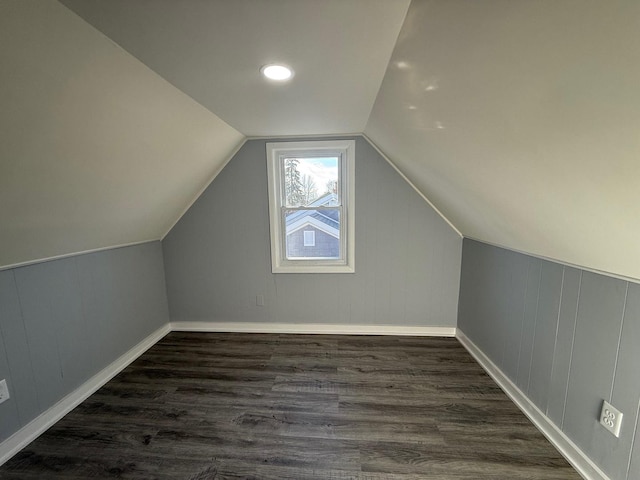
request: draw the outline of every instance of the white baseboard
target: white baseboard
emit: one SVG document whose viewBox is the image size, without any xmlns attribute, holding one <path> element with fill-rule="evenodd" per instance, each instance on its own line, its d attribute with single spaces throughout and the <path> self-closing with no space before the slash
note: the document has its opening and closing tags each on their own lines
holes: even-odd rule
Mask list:
<svg viewBox="0 0 640 480">
<path fill-rule="evenodd" d="M 460 342 L 500 387 L 541 432 L 558 450 L 585 480 L 610 480 L 608 476 L 573 442 L 498 368 L 461 330 L 457 329 L 456 336 Z"/>
<path fill-rule="evenodd" d="M 252 333 L 279 333 L 302 334 L 336 334 L 359 335 L 384 335 L 452 337 L 456 335 L 456 327 L 422 326 L 369 325 L 316 324 L 269 323 L 257 322 L 234 322 L 179 321 L 171 323 L 171 331 L 221 332 Z"/>
<path fill-rule="evenodd" d="M 0 466 L 8 460 L 91 395 L 105 384 L 163 337 L 171 331 L 168 323 L 144 339 L 109 365 L 88 380 L 75 390 L 66 396 L 0 444 Z"/>
</svg>

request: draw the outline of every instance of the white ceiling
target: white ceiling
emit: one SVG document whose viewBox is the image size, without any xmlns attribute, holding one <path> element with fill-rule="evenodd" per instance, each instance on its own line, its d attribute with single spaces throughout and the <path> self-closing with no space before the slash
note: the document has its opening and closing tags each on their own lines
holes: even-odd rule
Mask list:
<svg viewBox="0 0 640 480">
<path fill-rule="evenodd" d="M 0 5 L 0 195 L 0 265 L 49 256 L 161 237 L 222 165 L 243 137 L 365 132 L 465 236 L 590 268 L 640 280 L 640 88 L 640 3 L 636 0 L 413 0 L 353 0 L 62 0 L 74 13 L 53 0 L 4 0 Z M 274 61 L 291 63 L 297 74 L 286 86 L 266 83 L 257 75 L 260 65 Z"/>
<path fill-rule="evenodd" d="M 55 1 L 51 0 L 3 0 L 0 4 L 0 191 L 0 267 L 77 252 L 161 238 L 180 216 L 184 209 L 208 182 L 244 137 L 212 113 L 172 86 Z"/>
<path fill-rule="evenodd" d="M 66 5 L 163 77 L 245 135 L 260 136 L 363 132 L 409 4 L 408 0 L 129 0 L 60 0 Z M 295 78 L 286 85 L 265 82 L 258 71 L 263 64 L 282 62 L 295 68 Z"/>
<path fill-rule="evenodd" d="M 397 165 L 465 236 L 582 266 L 640 279 L 640 1 L 586 1 L 582 0 L 542 1 L 484 0 L 475 1 L 413 1 L 365 132 Z"/>
</svg>

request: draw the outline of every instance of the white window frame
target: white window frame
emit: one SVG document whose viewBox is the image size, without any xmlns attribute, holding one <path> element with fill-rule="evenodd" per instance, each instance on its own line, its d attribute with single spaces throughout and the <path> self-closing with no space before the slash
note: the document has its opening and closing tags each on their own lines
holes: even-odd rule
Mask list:
<svg viewBox="0 0 640 480">
<path fill-rule="evenodd" d="M 355 140 L 322 140 L 320 141 L 266 143 L 267 160 L 271 251 L 272 273 L 355 273 Z M 299 259 L 291 260 L 286 258 L 286 226 L 283 221 L 284 199 L 284 178 L 282 157 L 310 158 L 308 157 L 321 157 L 338 156 L 340 167 L 339 196 L 341 200 L 340 219 L 340 250 L 342 257 L 338 259 Z"/>
</svg>

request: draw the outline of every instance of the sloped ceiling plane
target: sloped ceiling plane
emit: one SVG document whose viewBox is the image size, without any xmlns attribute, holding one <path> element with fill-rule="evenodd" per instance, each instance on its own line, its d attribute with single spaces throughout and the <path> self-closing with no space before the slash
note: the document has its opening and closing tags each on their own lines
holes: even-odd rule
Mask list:
<svg viewBox="0 0 640 480">
<path fill-rule="evenodd" d="M 527 253 L 640 280 L 640 88 L 640 1 L 415 0 L 135 0 L 7 0 L 0 4 L 0 209 L 0 266 L 8 266 L 65 254 L 162 238 L 247 137 L 364 133 L 464 236 Z M 267 83 L 258 76 L 261 65 L 275 62 L 291 64 L 296 74 L 286 86 Z"/>
</svg>

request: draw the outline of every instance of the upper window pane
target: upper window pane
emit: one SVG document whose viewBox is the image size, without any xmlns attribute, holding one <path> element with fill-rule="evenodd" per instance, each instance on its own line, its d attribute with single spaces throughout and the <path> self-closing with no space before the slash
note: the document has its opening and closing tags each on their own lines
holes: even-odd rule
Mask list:
<svg viewBox="0 0 640 480">
<path fill-rule="evenodd" d="M 311 206 L 320 198 L 330 193 L 335 194 L 335 205 L 339 205 L 339 194 L 340 190 L 339 179 L 340 158 L 335 157 L 305 157 L 301 158 L 287 157 L 282 158 L 282 169 L 284 176 L 284 189 L 283 193 L 286 207 L 304 207 Z"/>
</svg>

